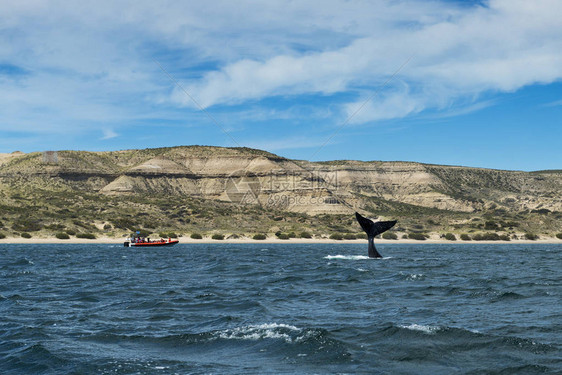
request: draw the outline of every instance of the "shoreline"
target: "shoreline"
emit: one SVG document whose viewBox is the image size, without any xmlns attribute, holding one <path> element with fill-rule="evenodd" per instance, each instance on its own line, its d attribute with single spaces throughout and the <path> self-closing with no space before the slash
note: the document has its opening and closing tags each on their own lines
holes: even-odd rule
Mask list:
<svg viewBox="0 0 562 375">
<path fill-rule="evenodd" d="M 367 239 L 345 240 L 321 239 L 311 239 L 293 238 L 285 240 L 274 238 L 268 238 L 264 240 L 255 240 L 251 238 L 247 238 L 216 240 L 209 238 L 197 239 L 193 239 L 186 237 L 179 237 L 179 244 L 218 244 L 222 243 L 233 244 L 283 244 L 283 243 L 296 244 L 367 244 Z M 381 239 L 375 239 L 376 245 L 397 244 L 562 244 L 562 240 L 552 237 L 546 237 L 535 240 L 487 241 L 465 241 L 459 240 L 453 241 L 432 238 L 424 240 L 402 239 L 393 240 Z M 0 244 L 96 244 L 102 244 L 123 245 L 125 238 L 101 237 L 94 239 L 87 239 L 73 238 L 65 240 L 54 238 L 32 238 L 28 239 L 24 238 L 11 237 L 9 238 L 0 239 Z"/>
</svg>

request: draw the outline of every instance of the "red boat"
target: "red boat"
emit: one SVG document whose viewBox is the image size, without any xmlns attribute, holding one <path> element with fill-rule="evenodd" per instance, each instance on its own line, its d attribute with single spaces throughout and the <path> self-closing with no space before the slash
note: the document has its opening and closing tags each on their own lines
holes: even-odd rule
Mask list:
<svg viewBox="0 0 562 375">
<path fill-rule="evenodd" d="M 179 243 L 179 240 L 175 239 L 168 238 L 167 240 L 161 238 L 157 240 L 151 240 L 148 238 L 134 237 L 130 238 L 124 242 L 124 246 L 127 247 L 137 246 L 142 247 L 165 246 L 171 246 Z"/>
</svg>

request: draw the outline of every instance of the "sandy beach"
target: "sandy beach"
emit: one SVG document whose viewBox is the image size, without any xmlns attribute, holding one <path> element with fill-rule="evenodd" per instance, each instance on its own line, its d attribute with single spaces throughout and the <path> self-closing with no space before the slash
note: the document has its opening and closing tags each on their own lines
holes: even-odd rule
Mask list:
<svg viewBox="0 0 562 375">
<path fill-rule="evenodd" d="M 239 244 L 255 243 L 278 244 L 336 244 L 340 243 L 351 244 L 367 244 L 367 239 L 345 240 L 319 239 L 311 239 L 293 238 L 285 240 L 269 237 L 264 240 L 256 240 L 249 238 L 214 240 L 209 237 L 201 239 L 192 239 L 188 237 L 179 237 L 179 242 L 186 244 L 226 243 Z M 481 244 L 562 244 L 562 240 L 551 237 L 543 237 L 535 241 L 527 240 L 495 241 L 450 241 L 438 238 L 438 236 L 433 236 L 425 241 L 408 239 L 389 240 L 383 239 L 376 239 L 375 242 L 382 245 L 387 244 Z M 32 238 L 28 239 L 22 238 L 13 237 L 0 240 L 0 244 L 62 244 L 66 243 L 75 244 L 122 244 L 126 238 L 104 237 L 99 237 L 95 239 L 88 239 L 72 238 L 67 240 L 63 240 L 55 238 Z"/>
</svg>

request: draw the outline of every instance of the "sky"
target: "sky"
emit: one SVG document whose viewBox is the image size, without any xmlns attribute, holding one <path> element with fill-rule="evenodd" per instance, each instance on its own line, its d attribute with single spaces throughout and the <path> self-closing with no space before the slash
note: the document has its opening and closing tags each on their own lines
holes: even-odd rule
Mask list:
<svg viewBox="0 0 562 375">
<path fill-rule="evenodd" d="M 0 152 L 59 150 L 100 151 L 190 145 L 260 148 L 288 158 L 311 160 L 341 159 L 403 161 L 527 171 L 562 168 L 562 0 L 417 1 L 403 0 L 220 1 L 216 0 L 164 1 L 71 1 L 1 0 L 0 5 Z"/>
</svg>

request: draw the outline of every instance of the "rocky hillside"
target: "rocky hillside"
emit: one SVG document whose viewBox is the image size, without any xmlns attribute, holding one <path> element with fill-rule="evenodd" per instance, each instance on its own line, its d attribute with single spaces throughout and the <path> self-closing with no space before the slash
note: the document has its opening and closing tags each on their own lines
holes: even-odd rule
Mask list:
<svg viewBox="0 0 562 375">
<path fill-rule="evenodd" d="M 34 232 L 38 235 L 52 235 L 56 232 L 101 233 L 117 236 L 128 230 L 143 229 L 153 232 L 171 230 L 182 233 L 222 233 L 228 235 L 247 235 L 252 233 L 307 232 L 317 236 L 328 235 L 333 232 L 355 233 L 359 230 L 351 215 L 355 210 L 371 216 L 399 219 L 399 235 L 411 233 L 474 233 L 486 231 L 512 236 L 527 233 L 552 236 L 562 231 L 562 171 L 523 172 L 431 165 L 407 162 L 371 162 L 349 161 L 313 162 L 286 159 L 267 152 L 253 149 L 189 146 L 182 147 L 106 152 L 70 151 L 0 154 L 0 231 L 9 236 Z"/>
</svg>

